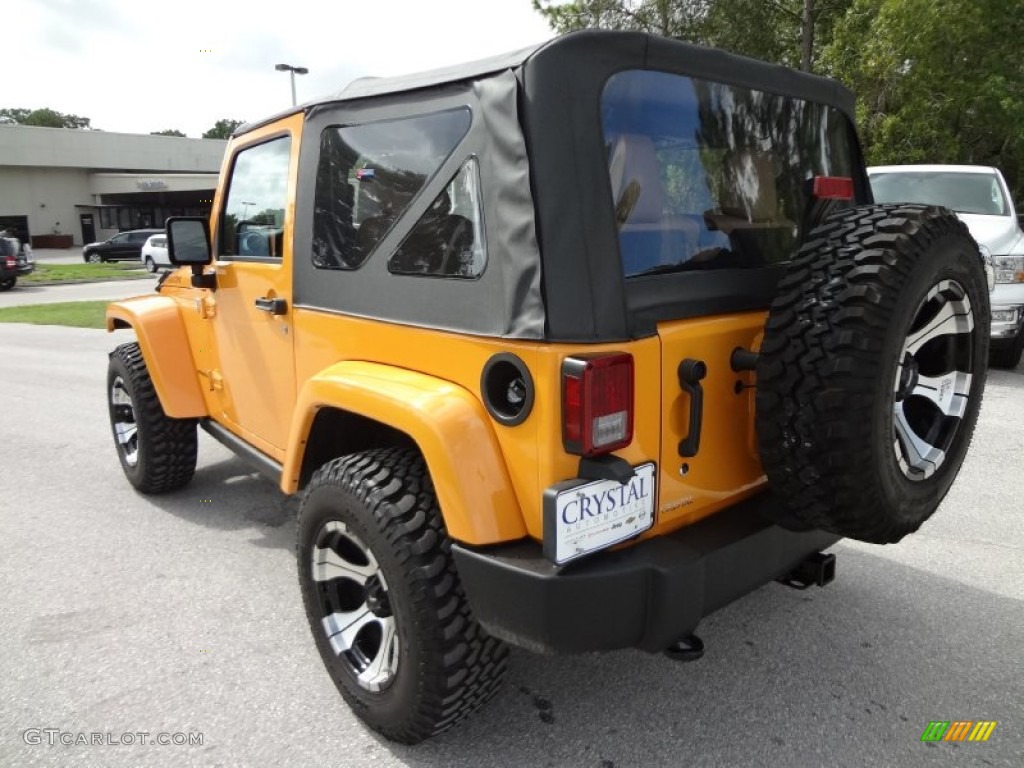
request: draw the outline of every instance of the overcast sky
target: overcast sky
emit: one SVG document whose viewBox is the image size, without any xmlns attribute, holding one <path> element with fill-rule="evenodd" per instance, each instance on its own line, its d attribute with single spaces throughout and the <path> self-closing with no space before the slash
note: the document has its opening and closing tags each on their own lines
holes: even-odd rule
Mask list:
<svg viewBox="0 0 1024 768">
<path fill-rule="evenodd" d="M 310 74 L 295 77 L 299 102 L 339 91 L 354 77 L 414 72 L 506 52 L 548 39 L 553 34 L 528 0 L 283 0 L 279 2 L 203 0 L 4 0 L 3 66 L 0 70 L 0 107 L 49 108 L 90 118 L 95 129 L 143 133 L 174 128 L 196 138 L 221 118 L 257 120 L 291 105 L 289 74 L 273 70 L 277 62 L 308 67 Z"/>
</svg>

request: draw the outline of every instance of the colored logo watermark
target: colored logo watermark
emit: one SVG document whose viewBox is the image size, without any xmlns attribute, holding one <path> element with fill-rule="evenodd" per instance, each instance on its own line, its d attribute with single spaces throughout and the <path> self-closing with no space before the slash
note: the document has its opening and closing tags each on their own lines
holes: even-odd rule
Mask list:
<svg viewBox="0 0 1024 768">
<path fill-rule="evenodd" d="M 921 742 L 936 742 L 940 741 L 961 742 L 965 741 L 978 742 L 988 741 L 997 724 L 997 721 L 930 721 L 921 736 Z"/>
</svg>

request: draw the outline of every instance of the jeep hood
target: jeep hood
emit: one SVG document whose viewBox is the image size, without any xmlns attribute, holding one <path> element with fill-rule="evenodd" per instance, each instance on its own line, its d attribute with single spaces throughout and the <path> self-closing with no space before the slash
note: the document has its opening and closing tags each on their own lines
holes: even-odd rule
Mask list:
<svg viewBox="0 0 1024 768">
<path fill-rule="evenodd" d="M 1015 217 L 1009 216 L 999 216 L 957 213 L 958 217 L 966 224 L 971 234 L 978 243 L 986 247 L 993 256 L 1006 255 L 1019 252 L 1024 252 L 1024 236 Z"/>
</svg>

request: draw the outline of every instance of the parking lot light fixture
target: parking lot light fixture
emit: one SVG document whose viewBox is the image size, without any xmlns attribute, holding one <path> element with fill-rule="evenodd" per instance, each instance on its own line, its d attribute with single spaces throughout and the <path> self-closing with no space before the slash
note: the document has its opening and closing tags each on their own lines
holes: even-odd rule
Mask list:
<svg viewBox="0 0 1024 768">
<path fill-rule="evenodd" d="M 304 67 L 299 67 L 282 63 L 275 66 L 275 71 L 286 71 L 290 73 L 290 77 L 292 101 L 292 105 L 296 106 L 297 100 L 296 100 L 295 77 L 296 74 L 302 75 L 307 74 L 309 70 Z"/>
</svg>

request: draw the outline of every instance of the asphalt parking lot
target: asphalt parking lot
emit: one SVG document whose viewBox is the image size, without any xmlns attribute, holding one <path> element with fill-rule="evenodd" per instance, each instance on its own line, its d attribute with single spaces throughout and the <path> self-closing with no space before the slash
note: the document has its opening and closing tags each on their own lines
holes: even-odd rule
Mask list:
<svg viewBox="0 0 1024 768">
<path fill-rule="evenodd" d="M 962 474 L 936 516 L 918 533 L 895 547 L 840 543 L 836 583 L 801 593 L 772 584 L 711 616 L 698 631 L 708 647 L 703 661 L 685 665 L 639 651 L 552 658 L 514 651 L 506 688 L 491 705 L 464 725 L 414 749 L 393 745 L 372 735 L 349 713 L 324 672 L 302 614 L 293 557 L 295 503 L 203 434 L 199 468 L 191 487 L 165 497 L 136 495 L 121 474 L 109 432 L 104 397 L 106 353 L 127 336 L 82 329 L 0 325 L 0 467 L 0 537 L 5 549 L 0 568 L 0 765 L 151 766 L 211 765 L 466 766 L 802 766 L 1021 765 L 1024 737 L 1024 371 L 992 371 L 975 440 Z M 26 743 L 26 729 L 54 729 L 69 734 L 202 733 L 202 745 L 55 745 Z M 998 724 L 987 743 L 921 743 L 921 734 L 931 720 L 996 720 Z"/>
</svg>

